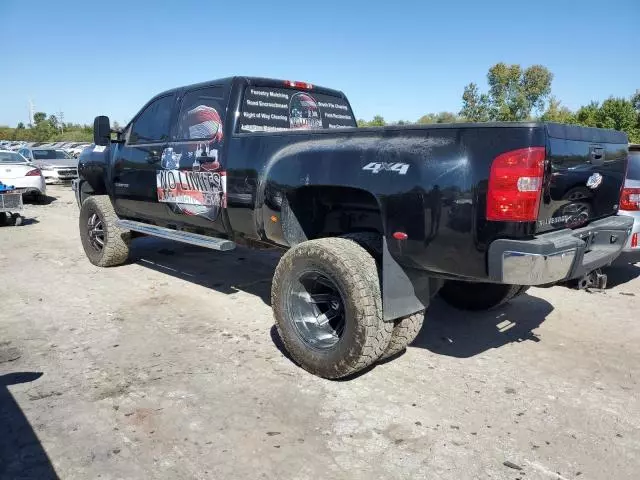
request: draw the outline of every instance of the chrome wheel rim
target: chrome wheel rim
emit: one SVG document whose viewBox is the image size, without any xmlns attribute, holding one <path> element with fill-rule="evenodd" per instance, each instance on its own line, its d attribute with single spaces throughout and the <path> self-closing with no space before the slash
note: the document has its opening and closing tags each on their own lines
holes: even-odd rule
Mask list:
<svg viewBox="0 0 640 480">
<path fill-rule="evenodd" d="M 93 213 L 89 218 L 87 222 L 87 228 L 89 243 L 93 249 L 99 252 L 103 250 L 104 246 L 104 229 L 102 221 L 97 213 Z"/>
<path fill-rule="evenodd" d="M 315 270 L 306 270 L 298 275 L 292 283 L 288 296 L 289 310 L 293 317 L 294 329 L 301 340 L 310 347 L 320 350 L 327 350 L 332 348 L 338 343 L 344 332 L 346 317 L 343 296 L 337 284 L 322 272 Z"/>
</svg>

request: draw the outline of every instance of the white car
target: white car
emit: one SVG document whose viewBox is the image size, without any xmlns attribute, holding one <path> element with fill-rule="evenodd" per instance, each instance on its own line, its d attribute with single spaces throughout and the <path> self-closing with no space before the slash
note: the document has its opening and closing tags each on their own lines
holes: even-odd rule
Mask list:
<svg viewBox="0 0 640 480">
<path fill-rule="evenodd" d="M 37 147 L 35 148 L 25 148 L 20 150 L 19 153 L 24 156 L 40 169 L 47 182 L 66 181 L 70 181 L 77 178 L 77 159 L 72 157 L 62 150 L 51 148 L 45 148 Z"/>
<path fill-rule="evenodd" d="M 636 144 L 629 145 L 629 161 L 626 179 L 620 202 L 620 209 L 618 214 L 633 217 L 634 223 L 632 233 L 627 242 L 621 254 L 616 263 L 633 263 L 640 262 L 640 145 Z"/>
<path fill-rule="evenodd" d="M 25 195 L 43 197 L 46 193 L 46 187 L 45 180 L 40 169 L 33 165 L 28 160 L 18 153 L 6 150 L 0 150 L 0 180 L 3 184 L 13 186 L 19 189 L 25 189 Z"/>
<path fill-rule="evenodd" d="M 78 157 L 83 151 L 85 149 L 91 145 L 87 143 L 83 143 L 74 146 L 69 149 L 68 152 L 69 153 L 75 157 Z"/>
</svg>

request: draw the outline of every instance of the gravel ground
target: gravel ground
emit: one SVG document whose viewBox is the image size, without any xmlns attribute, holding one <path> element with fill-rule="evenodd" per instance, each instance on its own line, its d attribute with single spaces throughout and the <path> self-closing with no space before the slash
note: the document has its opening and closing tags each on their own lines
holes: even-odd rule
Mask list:
<svg viewBox="0 0 640 480">
<path fill-rule="evenodd" d="M 269 307 L 270 279 L 279 254 L 241 249 L 224 254 L 150 238 L 137 239 L 130 264 L 112 269 L 95 268 L 84 257 L 77 231 L 77 208 L 68 187 L 52 187 L 49 205 L 26 205 L 27 225 L 0 229 L 0 478 L 143 479 L 219 478 L 314 479 L 324 477 L 352 479 L 399 478 L 469 479 L 638 479 L 640 462 L 640 315 L 640 267 L 631 266 L 609 270 L 611 287 L 605 292 L 574 291 L 561 286 L 529 290 L 529 294 L 496 311 L 474 314 L 461 313 L 436 300 L 430 307 L 422 333 L 405 354 L 348 381 L 328 381 L 311 376 L 292 363 L 281 350 Z"/>
</svg>

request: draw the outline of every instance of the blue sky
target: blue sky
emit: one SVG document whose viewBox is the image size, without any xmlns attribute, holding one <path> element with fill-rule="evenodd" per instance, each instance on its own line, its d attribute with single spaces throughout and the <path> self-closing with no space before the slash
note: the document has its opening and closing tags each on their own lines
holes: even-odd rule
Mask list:
<svg viewBox="0 0 640 480">
<path fill-rule="evenodd" d="M 485 89 L 487 69 L 496 62 L 545 65 L 554 73 L 553 92 L 569 108 L 613 96 L 628 96 L 640 87 L 640 0 L 522 1 L 394 1 L 326 0 L 313 2 L 268 0 L 222 1 L 211 0 L 168 2 L 136 0 L 82 1 L 58 1 L 0 0 L 0 125 L 28 121 L 27 100 L 32 97 L 37 110 L 49 113 L 63 110 L 66 121 L 90 123 L 95 115 L 105 114 L 122 123 L 130 119 L 153 94 L 172 87 L 238 74 L 302 80 L 342 90 L 348 95 L 357 117 L 368 119 L 379 112 L 388 120 L 415 119 L 428 112 L 460 110 L 463 87 L 472 80 Z"/>
</svg>

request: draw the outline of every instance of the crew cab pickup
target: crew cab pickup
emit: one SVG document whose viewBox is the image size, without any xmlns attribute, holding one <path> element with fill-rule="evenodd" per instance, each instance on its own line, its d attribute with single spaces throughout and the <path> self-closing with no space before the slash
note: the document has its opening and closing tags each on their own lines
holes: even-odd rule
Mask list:
<svg viewBox="0 0 640 480">
<path fill-rule="evenodd" d="M 505 123 L 390 126 L 382 128 L 358 128 L 350 104 L 342 92 L 300 82 L 234 77 L 170 90 L 153 97 L 123 130 L 112 133 L 108 117 L 98 116 L 94 123 L 94 145 L 79 156 L 79 179 L 75 186 L 80 209 L 79 227 L 83 247 L 91 263 L 108 267 L 126 262 L 131 239 L 141 232 L 226 252 L 239 244 L 287 249 L 277 266 L 272 283 L 272 305 L 277 329 L 292 358 L 310 372 L 328 378 L 344 377 L 405 349 L 420 330 L 430 299 L 437 293 L 454 306 L 467 309 L 488 309 L 520 295 L 531 285 L 546 285 L 577 278 L 614 261 L 629 236 L 633 219 L 616 215 L 628 159 L 627 136 L 616 131 L 547 123 Z"/>
</svg>

